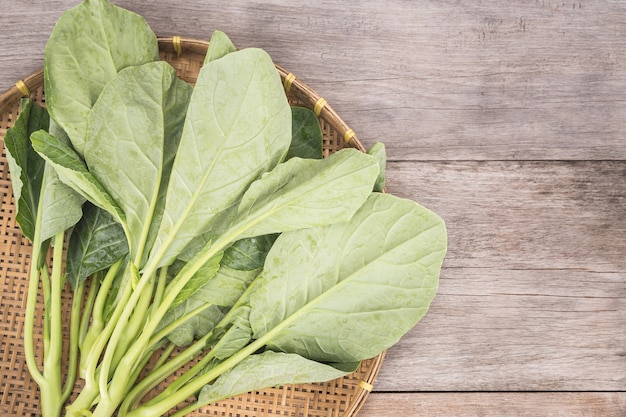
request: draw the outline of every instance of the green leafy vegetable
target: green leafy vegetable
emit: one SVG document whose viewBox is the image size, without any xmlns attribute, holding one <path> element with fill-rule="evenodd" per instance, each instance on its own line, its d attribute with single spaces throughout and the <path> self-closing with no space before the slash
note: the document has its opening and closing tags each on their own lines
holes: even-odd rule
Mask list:
<svg viewBox="0 0 626 417">
<path fill-rule="evenodd" d="M 321 225 L 348 220 L 365 200 L 371 191 L 371 185 L 378 175 L 378 166 L 373 158 L 354 149 L 343 149 L 325 159 L 317 160 L 294 158 L 280 165 L 251 185 L 241 201 L 235 223 L 240 222 L 246 225 L 238 237 L 250 237 Z"/>
<path fill-rule="evenodd" d="M 51 238 L 57 234 L 69 229 L 77 223 L 83 215 L 82 206 L 85 200 L 81 195 L 77 193 L 70 187 L 61 181 L 56 172 L 49 164 L 46 164 L 45 172 L 46 182 L 43 194 L 43 201 L 40 239 L 44 241 Z M 51 120 L 50 122 L 49 131 L 51 135 L 67 140 L 66 134 Z"/>
<path fill-rule="evenodd" d="M 46 46 L 44 74 L 47 104 L 52 117 L 31 102 L 24 102 L 20 117 L 5 138 L 20 226 L 34 244 L 24 328 L 26 365 L 40 388 L 43 417 L 60 417 L 79 374 L 81 391 L 66 407 L 65 416 L 148 417 L 163 415 L 196 394 L 197 400 L 175 416 L 232 395 L 279 384 L 326 381 L 354 371 L 361 360 L 372 357 L 391 346 L 425 314 L 435 293 L 446 246 L 446 229 L 440 217 L 411 201 L 373 192 L 384 189 L 385 147 L 377 143 L 366 153 L 344 148 L 322 159 L 322 133 L 318 117 L 309 108 L 290 107 L 277 69 L 268 54 L 260 49 L 237 49 L 223 32 L 215 31 L 194 88 L 179 79 L 171 65 L 157 61 L 157 40 L 143 19 L 104 0 L 85 0 L 60 18 Z M 63 362 L 62 290 L 67 280 L 74 289 L 68 360 Z M 35 355 L 34 324 L 39 287 L 44 300 L 43 372 Z M 49 241 L 54 250 L 51 267 L 44 261 Z M 154 389 L 177 372 L 179 376 L 159 392 Z M 160 355 L 155 367 L 146 367 L 153 355 Z"/>
<path fill-rule="evenodd" d="M 158 47 L 156 36 L 141 16 L 116 6 L 105 0 L 86 0 L 77 6 L 65 12 L 58 21 L 46 45 L 44 61 L 45 92 L 48 108 L 53 118 L 68 135 L 77 152 L 82 155 L 84 150 L 88 116 L 91 108 L 98 98 L 103 88 L 120 70 L 129 66 L 138 65 L 158 59 Z"/>
</svg>

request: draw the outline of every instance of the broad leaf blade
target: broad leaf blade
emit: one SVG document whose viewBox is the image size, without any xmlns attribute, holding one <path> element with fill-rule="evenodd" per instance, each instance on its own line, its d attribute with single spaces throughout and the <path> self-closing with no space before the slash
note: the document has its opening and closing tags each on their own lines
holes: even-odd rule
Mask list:
<svg viewBox="0 0 626 417">
<path fill-rule="evenodd" d="M 251 185 L 242 200 L 238 215 L 238 221 L 246 224 L 246 230 L 241 233 L 239 237 L 249 237 L 324 225 L 348 220 L 365 201 L 371 192 L 373 184 L 378 174 L 378 166 L 374 158 L 355 149 L 343 149 L 327 158 L 319 160 L 294 158 L 280 165 Z"/>
<path fill-rule="evenodd" d="M 66 268 L 68 279 L 73 288 L 94 273 L 106 269 L 119 259 L 128 253 L 128 245 L 122 228 L 112 217 L 109 213 L 88 203 L 84 206 L 84 216 L 72 231 L 68 245 Z"/>
<path fill-rule="evenodd" d="M 156 37 L 146 22 L 141 16 L 116 6 L 105 0 L 86 0 L 77 6 L 65 12 L 59 19 L 46 45 L 44 58 L 45 92 L 48 109 L 55 120 L 68 134 L 74 147 L 81 156 L 84 151 L 88 113 L 105 85 L 123 68 L 148 62 L 158 60 L 158 46 Z"/>
<path fill-rule="evenodd" d="M 17 208 L 16 220 L 23 234 L 32 242 L 34 238 L 36 217 L 44 171 L 45 161 L 34 151 L 30 141 L 30 135 L 40 129 L 48 130 L 49 122 L 48 112 L 28 99 L 24 99 L 21 103 L 20 113 L 12 128 L 7 130 L 4 140 L 10 170 L 14 196 Z"/>
<path fill-rule="evenodd" d="M 292 139 L 290 147 L 286 157 L 287 160 L 294 157 L 320 159 L 323 157 L 323 136 L 319 120 L 313 111 L 307 108 L 298 106 L 292 106 Z"/>
<path fill-rule="evenodd" d="M 244 49 L 207 63 L 201 70 L 190 102 L 179 149 L 171 175 L 164 214 L 150 260 L 160 266 L 170 264 L 195 236 L 208 231 L 211 221 L 235 204 L 252 181 L 262 173 L 271 169 L 281 160 L 288 148 L 291 135 L 291 114 L 278 73 L 267 53 L 258 49 Z"/>
<path fill-rule="evenodd" d="M 446 235 L 444 223 L 438 216 L 411 201 L 384 194 L 374 193 L 350 221 L 329 226 L 284 233 L 278 238 L 267 258 L 263 275 L 256 281 L 254 293 L 250 297 L 251 314 L 250 319 L 255 338 L 265 338 L 270 349 L 302 354 L 313 360 L 344 362 L 359 361 L 376 355 L 394 344 L 425 314 L 437 288 L 439 272 L 446 249 Z"/>
<path fill-rule="evenodd" d="M 309 360 L 295 354 L 277 353 L 269 351 L 249 356 L 236 366 L 222 374 L 213 384 L 205 386 L 201 391 L 197 403 L 204 405 L 239 394 L 270 387 L 286 384 L 296 384 L 327 381 L 341 377 L 348 373 L 332 366 Z"/>
<path fill-rule="evenodd" d="M 140 267 L 144 247 L 152 245 L 149 239 L 150 227 L 154 224 L 156 229 L 164 201 L 164 195 L 177 148 L 192 87 L 178 78 L 173 68 L 165 62 L 154 62 L 124 69 L 106 85 L 89 115 L 88 140 L 85 147 L 85 159 L 90 171 L 104 187 L 124 212 L 132 238 L 130 245 L 131 257 Z"/>
</svg>

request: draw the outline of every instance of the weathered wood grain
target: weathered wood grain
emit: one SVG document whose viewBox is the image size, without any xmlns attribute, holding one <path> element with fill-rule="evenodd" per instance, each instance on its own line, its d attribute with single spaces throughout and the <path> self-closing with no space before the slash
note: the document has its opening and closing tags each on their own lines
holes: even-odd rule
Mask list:
<svg viewBox="0 0 626 417">
<path fill-rule="evenodd" d="M 623 417 L 626 413 L 626 395 L 622 393 L 431 393 L 409 394 L 383 394 L 372 393 L 358 416 L 362 417 L 478 417 L 535 417 L 539 416 L 560 417 Z"/>
<path fill-rule="evenodd" d="M 419 201 L 446 219 L 449 237 L 449 246 L 438 294 L 427 316 L 414 330 L 389 351 L 375 389 L 390 391 L 541 390 L 626 390 L 626 211 L 626 162 L 453 162 L 393 163 L 388 166 L 389 192 Z"/>
<path fill-rule="evenodd" d="M 208 38 L 214 29 L 225 30 L 239 46 L 259 46 L 267 49 L 278 63 L 286 67 L 325 96 L 367 144 L 384 140 L 392 158 L 405 160 L 530 159 L 624 159 L 626 155 L 626 66 L 626 2 L 556 0 L 505 2 L 412 1 L 316 2 L 297 1 L 249 2 L 241 0 L 211 4 L 200 0 L 139 2 L 130 0 L 118 0 L 114 2 L 144 15 L 158 34 Z M 79 2 L 75 0 L 42 0 L 10 3 L 0 14 L 0 39 L 4 40 L 0 68 L 0 91 L 41 66 L 44 43 L 61 11 Z"/>
</svg>

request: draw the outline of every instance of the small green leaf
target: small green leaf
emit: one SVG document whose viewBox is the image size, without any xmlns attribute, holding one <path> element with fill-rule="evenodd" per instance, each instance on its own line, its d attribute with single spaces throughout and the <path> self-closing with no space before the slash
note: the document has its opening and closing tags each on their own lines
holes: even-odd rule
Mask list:
<svg viewBox="0 0 626 417">
<path fill-rule="evenodd" d="M 105 269 L 109 267 L 120 258 L 128 253 L 128 245 L 122 228 L 112 217 L 109 213 L 86 202 L 83 217 L 72 231 L 68 245 L 66 268 L 69 281 L 74 289 L 81 282 L 94 273 Z"/>
<path fill-rule="evenodd" d="M 46 184 L 43 195 L 43 208 L 41 224 L 41 240 L 44 241 L 51 238 L 57 234 L 69 229 L 77 223 L 83 215 L 82 208 L 85 198 L 76 192 L 70 187 L 61 181 L 53 167 L 49 164 L 46 164 L 45 172 Z M 68 138 L 64 133 L 52 119 L 50 122 L 49 131 L 52 136 L 63 138 Z"/>
<path fill-rule="evenodd" d="M 49 118 L 46 110 L 34 103 L 29 99 L 24 99 L 21 103 L 20 113 L 13 126 L 7 130 L 4 140 L 13 188 L 13 192 L 17 207 L 16 220 L 25 236 L 32 242 L 34 238 L 37 212 L 44 172 L 45 161 L 33 149 L 30 139 L 32 133 L 41 129 L 47 130 L 49 125 Z"/>
<path fill-rule="evenodd" d="M 214 278 L 220 266 L 220 262 L 224 253 L 220 252 L 204 264 L 192 277 L 178 294 L 170 308 L 171 309 L 175 307 L 191 297 L 203 287 L 211 280 Z M 181 271 L 181 275 L 185 270 L 184 266 Z"/>
<path fill-rule="evenodd" d="M 279 234 L 270 234 L 261 236 L 242 239 L 235 242 L 224 252 L 224 256 L 222 260 L 222 265 L 233 269 L 247 271 L 257 270 L 262 268 L 266 257 L 271 247 Z"/>
<path fill-rule="evenodd" d="M 95 177 L 90 173 L 82 159 L 70 145 L 60 139 L 53 136 L 42 130 L 31 134 L 31 139 L 34 149 L 47 161 L 53 166 L 62 182 L 68 185 L 78 193 L 95 205 L 110 213 L 117 222 L 126 230 L 126 224 L 124 214 L 120 208 Z"/>
<path fill-rule="evenodd" d="M 239 308 L 235 317 L 231 320 L 232 324 L 226 332 L 211 349 L 214 357 L 219 360 L 224 360 L 235 354 L 246 346 L 252 340 L 252 332 L 249 321 L 249 307 L 245 306 Z"/>
<path fill-rule="evenodd" d="M 237 365 L 217 378 L 213 384 L 207 385 L 201 390 L 198 400 L 198 405 L 204 405 L 239 394 L 285 384 L 296 384 L 329 381 L 343 376 L 347 373 L 330 365 L 320 363 L 306 359 L 298 355 L 267 351 L 259 354 L 252 355 L 244 359 Z"/>
<path fill-rule="evenodd" d="M 237 51 L 235 47 L 229 38 L 224 32 L 218 31 L 214 31 L 211 37 L 208 50 L 204 60 L 204 64 L 221 58 L 229 53 Z"/>
<path fill-rule="evenodd" d="M 323 136 L 319 120 L 313 111 L 304 107 L 292 106 L 292 140 L 286 159 L 297 157 L 303 158 L 322 159 L 323 155 L 322 151 L 323 147 Z"/>
<path fill-rule="evenodd" d="M 211 305 L 205 306 L 201 300 L 192 298 L 179 305 L 174 309 L 169 311 L 160 322 L 157 331 L 176 320 L 181 318 L 199 308 L 204 307 L 200 313 L 194 315 L 179 325 L 167 335 L 168 339 L 177 346 L 186 346 L 192 343 L 195 338 L 200 338 L 212 331 L 223 316 L 222 310 L 217 306 Z"/>
</svg>

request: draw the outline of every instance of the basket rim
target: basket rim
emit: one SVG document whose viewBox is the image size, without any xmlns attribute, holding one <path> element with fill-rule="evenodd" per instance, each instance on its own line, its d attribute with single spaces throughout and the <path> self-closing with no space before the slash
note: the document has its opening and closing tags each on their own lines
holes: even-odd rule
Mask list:
<svg viewBox="0 0 626 417">
<path fill-rule="evenodd" d="M 367 151 L 354 132 L 325 99 L 297 77 L 279 65 L 275 65 L 287 94 L 291 94 L 306 106 L 312 110 L 335 130 L 344 140 L 345 146 L 353 147 L 363 152 Z M 34 91 L 42 86 L 44 82 L 44 69 L 40 68 L 17 82 L 0 95 L 0 115 L 7 113 L 12 108 L 23 98 L 31 96 Z M 360 411 L 373 387 L 382 365 L 386 352 L 382 351 L 378 356 L 370 359 L 371 364 L 344 412 L 343 417 L 353 417 Z M 179 57 L 186 54 L 205 56 L 210 42 L 206 40 L 175 36 L 168 37 L 157 37 L 160 52 L 174 53 Z"/>
</svg>

